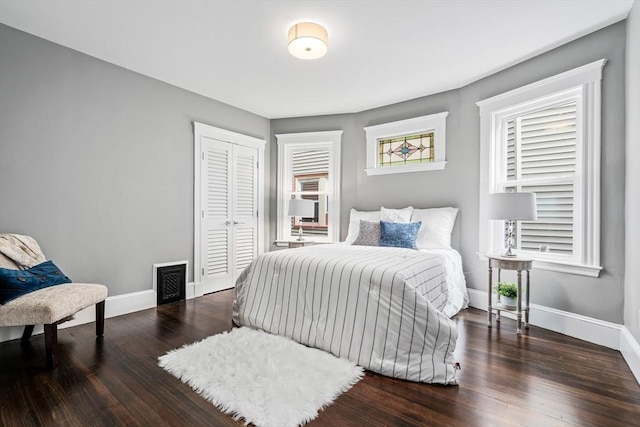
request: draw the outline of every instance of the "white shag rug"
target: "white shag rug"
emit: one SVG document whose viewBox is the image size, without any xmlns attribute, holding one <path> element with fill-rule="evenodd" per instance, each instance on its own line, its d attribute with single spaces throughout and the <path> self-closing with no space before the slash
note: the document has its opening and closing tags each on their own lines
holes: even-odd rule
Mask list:
<svg viewBox="0 0 640 427">
<path fill-rule="evenodd" d="M 247 328 L 241 327 L 171 351 L 158 359 L 160 366 L 189 385 L 197 392 L 224 412 L 260 427 L 281 427 L 302 425 L 316 418 L 319 410 L 327 406 L 361 379 L 363 375 L 363 368 L 320 350 L 307 347 L 286 338 Z"/>
</svg>

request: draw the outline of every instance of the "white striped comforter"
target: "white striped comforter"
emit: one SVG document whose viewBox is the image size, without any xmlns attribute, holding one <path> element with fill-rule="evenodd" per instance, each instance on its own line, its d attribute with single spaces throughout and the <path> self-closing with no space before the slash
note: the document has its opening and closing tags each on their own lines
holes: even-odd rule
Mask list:
<svg viewBox="0 0 640 427">
<path fill-rule="evenodd" d="M 388 376 L 429 383 L 456 384 L 453 356 L 457 337 L 456 324 L 441 312 L 447 302 L 447 289 L 444 267 L 437 256 L 409 249 L 339 245 L 320 245 L 265 253 L 249 265 L 237 280 L 232 320 L 238 325 L 244 325 L 287 337 L 308 346 L 320 348 L 342 358 L 347 358 L 368 369 Z"/>
</svg>

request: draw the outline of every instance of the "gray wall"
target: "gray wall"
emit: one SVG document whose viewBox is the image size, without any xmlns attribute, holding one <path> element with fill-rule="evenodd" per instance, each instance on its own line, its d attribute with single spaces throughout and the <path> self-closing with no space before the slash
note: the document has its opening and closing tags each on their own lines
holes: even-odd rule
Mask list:
<svg viewBox="0 0 640 427">
<path fill-rule="evenodd" d="M 283 133 L 343 129 L 342 170 L 342 238 L 346 233 L 349 208 L 378 209 L 382 204 L 386 207 L 402 207 L 410 204 L 416 207 L 454 206 L 460 208 L 452 243 L 462 254 L 468 287 L 486 291 L 486 265 L 478 259 L 479 132 L 479 114 L 476 102 L 602 58 L 609 60 L 604 70 L 602 114 L 602 234 L 601 259 L 604 270 L 599 279 L 538 270 L 533 273 L 532 303 L 622 324 L 624 263 L 624 149 L 625 145 L 624 120 L 624 63 L 626 24 L 621 22 L 594 33 L 464 87 L 460 89 L 350 115 L 272 120 L 272 133 Z M 449 110 L 447 121 L 447 165 L 446 170 L 370 177 L 365 174 L 365 135 L 363 127 L 434 113 Z M 271 176 L 275 180 L 275 156 Z"/>
<path fill-rule="evenodd" d="M 640 207 L 640 168 L 637 163 L 640 158 L 640 15 L 640 2 L 636 1 L 627 20 L 626 81 L 627 86 L 626 97 L 626 184 L 626 211 L 625 296 L 624 323 L 636 340 L 640 343 L 640 261 Z"/>
<path fill-rule="evenodd" d="M 268 140 L 270 128 L 269 120 L 138 74 L 0 24 L 0 232 L 12 232 L 32 235 L 38 240 L 48 258 L 53 259 L 73 280 L 104 283 L 114 295 L 150 289 L 152 284 L 152 263 L 187 259 L 193 267 L 193 143 L 192 122 L 197 121 Z"/>
<path fill-rule="evenodd" d="M 107 283 L 111 296 L 150 288 L 152 263 L 193 258 L 193 151 L 192 120 L 271 140 L 265 155 L 272 161 L 266 207 L 270 213 L 270 241 L 275 240 L 275 204 L 269 207 L 268 199 L 276 200 L 276 155 L 274 134 L 343 129 L 342 236 L 346 235 L 349 208 L 370 209 L 411 205 L 418 207 L 453 206 L 461 208 L 452 240 L 463 256 L 468 286 L 485 290 L 485 265 L 477 259 L 478 237 L 479 116 L 475 102 L 601 58 L 608 59 L 603 81 L 602 178 L 602 263 L 605 269 L 599 279 L 535 270 L 532 297 L 534 303 L 617 323 L 623 322 L 624 271 L 625 105 L 625 45 L 626 23 L 621 22 L 460 89 L 354 114 L 275 120 L 266 119 L 140 75 L 0 24 L 0 231 L 35 235 L 47 255 L 75 280 Z M 384 123 L 447 110 L 447 169 L 440 171 L 369 177 L 365 175 L 365 126 Z M 627 280 L 625 321 L 637 338 L 638 272 L 627 266 L 632 276 Z M 630 96 L 628 117 L 638 117 L 637 79 L 635 97 Z M 638 56 L 638 42 L 629 43 L 628 54 Z M 637 142 L 637 119 L 627 129 Z M 627 71 L 638 75 L 637 58 Z M 631 25 L 638 27 L 638 5 Z"/>
</svg>

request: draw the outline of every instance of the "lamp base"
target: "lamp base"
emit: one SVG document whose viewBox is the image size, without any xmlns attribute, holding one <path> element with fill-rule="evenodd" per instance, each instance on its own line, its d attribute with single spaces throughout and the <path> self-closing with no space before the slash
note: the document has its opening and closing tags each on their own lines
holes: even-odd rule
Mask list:
<svg viewBox="0 0 640 427">
<path fill-rule="evenodd" d="M 502 256 L 507 257 L 514 257 L 518 256 L 516 254 L 512 252 L 512 247 L 509 245 L 506 252 L 502 254 Z"/>
<path fill-rule="evenodd" d="M 508 223 L 508 232 L 506 244 L 507 244 L 507 249 L 505 253 L 501 256 L 508 257 L 517 257 L 515 256 L 517 255 L 512 252 L 513 244 L 513 242 L 514 221 L 509 219 Z"/>
<path fill-rule="evenodd" d="M 300 242 L 304 241 L 303 236 L 302 238 L 303 234 L 302 228 L 300 225 L 298 232 L 298 238 L 296 240 Z"/>
</svg>

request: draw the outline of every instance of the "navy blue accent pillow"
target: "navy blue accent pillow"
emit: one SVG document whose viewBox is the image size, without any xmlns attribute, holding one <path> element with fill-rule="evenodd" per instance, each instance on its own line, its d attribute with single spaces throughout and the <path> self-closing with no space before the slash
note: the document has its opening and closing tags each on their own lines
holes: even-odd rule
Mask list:
<svg viewBox="0 0 640 427">
<path fill-rule="evenodd" d="M 379 246 L 397 247 L 413 249 L 417 249 L 416 244 L 416 239 L 422 223 L 421 221 L 410 223 L 399 223 L 380 221 L 381 232 Z"/>
<path fill-rule="evenodd" d="M 0 304 L 4 304 L 25 294 L 44 288 L 60 284 L 73 282 L 50 260 L 25 270 L 19 270 L 0 268 Z"/>
</svg>

